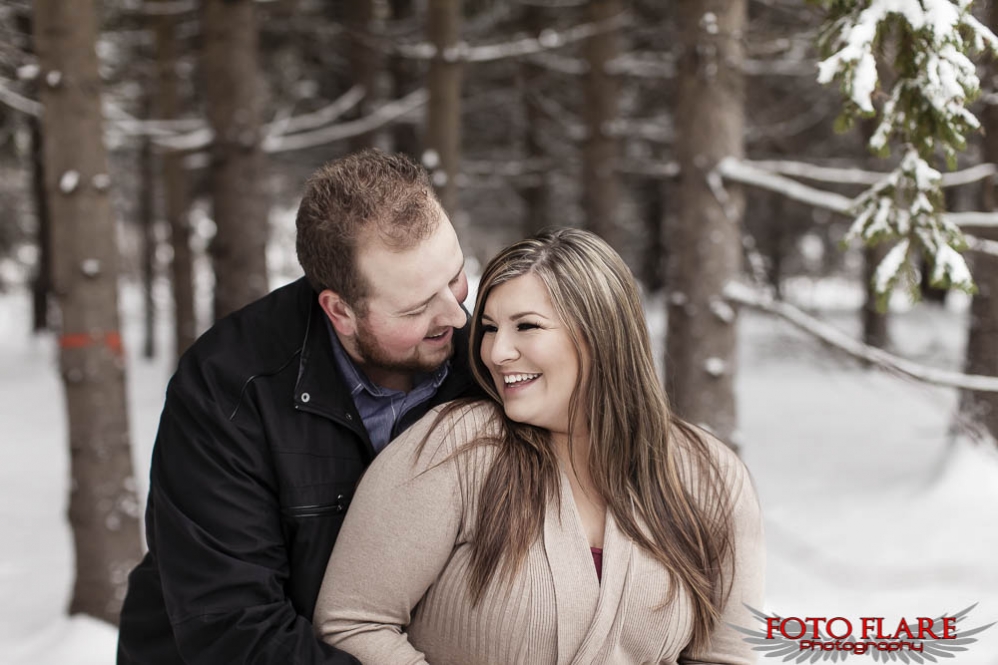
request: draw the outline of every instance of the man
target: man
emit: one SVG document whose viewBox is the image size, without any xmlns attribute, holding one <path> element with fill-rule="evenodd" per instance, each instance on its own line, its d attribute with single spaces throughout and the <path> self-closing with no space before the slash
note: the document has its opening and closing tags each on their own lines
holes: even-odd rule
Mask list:
<svg viewBox="0 0 998 665">
<path fill-rule="evenodd" d="M 422 169 L 405 157 L 366 151 L 327 165 L 309 179 L 297 216 L 297 252 L 306 277 L 272 293 L 217 323 L 182 358 L 168 389 L 153 455 L 146 520 L 149 553 L 131 574 L 121 617 L 118 664 L 355 663 L 353 658 L 315 639 L 310 621 L 326 564 L 358 479 L 380 448 L 434 406 L 474 390 L 467 364 L 467 313 L 461 306 L 469 291 L 460 244 Z"/>
</svg>

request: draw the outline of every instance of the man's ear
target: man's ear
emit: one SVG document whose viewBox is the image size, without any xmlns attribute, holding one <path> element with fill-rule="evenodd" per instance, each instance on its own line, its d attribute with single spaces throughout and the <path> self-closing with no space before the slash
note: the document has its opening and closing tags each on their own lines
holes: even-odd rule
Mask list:
<svg viewBox="0 0 998 665">
<path fill-rule="evenodd" d="M 346 337 L 353 337 L 357 331 L 357 315 L 353 308 L 337 293 L 329 289 L 324 289 L 318 296 L 320 305 L 332 324 L 337 333 Z"/>
</svg>

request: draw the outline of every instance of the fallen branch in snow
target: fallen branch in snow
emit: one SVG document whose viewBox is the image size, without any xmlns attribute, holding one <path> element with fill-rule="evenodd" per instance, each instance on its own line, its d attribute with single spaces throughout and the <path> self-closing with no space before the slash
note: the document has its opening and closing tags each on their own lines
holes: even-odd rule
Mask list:
<svg viewBox="0 0 998 665">
<path fill-rule="evenodd" d="M 742 284 L 732 282 L 724 290 L 725 298 L 732 302 L 768 313 L 787 321 L 799 329 L 827 344 L 854 357 L 875 365 L 881 369 L 935 385 L 984 392 L 998 392 L 998 377 L 966 374 L 929 367 L 895 355 L 858 341 L 837 329 L 816 319 L 793 306 L 759 294 L 753 289 Z"/>
</svg>

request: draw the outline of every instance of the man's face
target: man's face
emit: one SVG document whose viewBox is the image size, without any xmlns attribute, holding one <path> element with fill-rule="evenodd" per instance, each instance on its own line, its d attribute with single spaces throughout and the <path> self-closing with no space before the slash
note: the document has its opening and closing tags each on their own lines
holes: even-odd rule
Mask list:
<svg viewBox="0 0 998 665">
<path fill-rule="evenodd" d="M 467 318 L 461 304 L 468 296 L 468 283 L 464 268 L 464 256 L 454 229 L 442 210 L 431 234 L 413 248 L 399 252 L 388 249 L 375 237 L 362 239 L 357 250 L 357 266 L 368 287 L 367 310 L 357 316 L 356 333 L 348 349 L 371 379 L 378 383 L 383 374 L 433 371 L 452 355 L 454 329 L 465 326 Z"/>
</svg>

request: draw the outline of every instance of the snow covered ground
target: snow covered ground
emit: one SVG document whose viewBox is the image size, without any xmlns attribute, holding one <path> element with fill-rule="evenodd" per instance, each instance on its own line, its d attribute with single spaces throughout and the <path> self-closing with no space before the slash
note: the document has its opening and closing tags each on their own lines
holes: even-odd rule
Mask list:
<svg viewBox="0 0 998 665">
<path fill-rule="evenodd" d="M 955 391 L 917 384 L 866 369 L 823 348 L 783 323 L 745 311 L 741 318 L 738 391 L 743 455 L 755 478 L 766 517 L 769 562 L 766 610 L 786 616 L 931 616 L 952 613 L 979 602 L 961 627 L 972 627 L 998 620 L 998 456 L 992 447 L 974 445 L 948 433 L 956 402 Z M 29 335 L 29 299 L 20 292 L 0 296 L 0 523 L 0 665 L 108 665 L 114 661 L 114 628 L 84 617 L 65 618 L 72 573 L 71 537 L 65 519 L 68 465 L 62 397 L 52 338 Z M 149 363 L 137 358 L 139 309 L 134 290 L 123 290 L 126 343 L 131 356 L 128 376 L 134 452 L 140 491 L 145 494 L 149 455 L 169 368 L 163 356 Z M 898 346 L 908 356 L 944 367 L 958 368 L 965 325 L 963 314 L 923 305 L 898 314 L 893 329 Z M 998 625 L 949 663 L 960 665 L 998 665 Z M 824 318 L 855 332 L 855 315 L 826 311 Z M 818 302 L 832 302 L 815 286 L 797 294 Z M 660 337 L 663 326 L 661 313 L 652 307 L 649 321 Z M 162 326 L 161 349 L 166 349 L 166 325 Z M 849 662 L 864 662 L 870 656 L 852 656 Z"/>
</svg>

